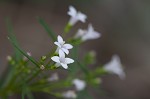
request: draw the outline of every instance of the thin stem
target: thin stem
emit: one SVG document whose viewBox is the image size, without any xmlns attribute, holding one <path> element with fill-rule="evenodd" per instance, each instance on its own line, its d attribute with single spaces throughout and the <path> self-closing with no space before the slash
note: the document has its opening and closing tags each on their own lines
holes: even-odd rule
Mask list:
<svg viewBox="0 0 150 99">
<path fill-rule="evenodd" d="M 36 77 L 42 70 L 38 69 L 40 70 L 37 70 L 35 74 L 32 74 L 34 75 L 30 77 L 26 82 L 28 83 Z"/>
</svg>

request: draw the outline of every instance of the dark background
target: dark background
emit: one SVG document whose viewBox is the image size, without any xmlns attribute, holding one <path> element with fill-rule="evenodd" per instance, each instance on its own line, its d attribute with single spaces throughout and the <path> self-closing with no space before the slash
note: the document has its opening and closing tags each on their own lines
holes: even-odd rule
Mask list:
<svg viewBox="0 0 150 99">
<path fill-rule="evenodd" d="M 92 23 L 96 30 L 102 33 L 101 39 L 86 42 L 83 46 L 82 50 L 84 51 L 97 50 L 97 62 L 101 64 L 108 62 L 113 54 L 118 54 L 120 57 L 125 67 L 126 76 L 126 80 L 120 80 L 117 76 L 113 75 L 106 76 L 102 78 L 102 87 L 106 94 L 106 96 L 101 96 L 100 94 L 96 94 L 92 93 L 95 97 L 94 99 L 144 99 L 150 99 L 150 77 L 149 79 L 150 71 L 150 10 L 150 0 L 0 0 L 0 75 L 6 67 L 6 55 L 12 55 L 12 45 L 8 42 L 7 37 L 6 23 L 5 22 L 6 17 L 10 17 L 12 21 L 15 33 L 19 42 L 24 50 L 31 52 L 34 57 L 38 58 L 42 55 L 47 53 L 53 45 L 44 29 L 38 24 L 36 17 L 39 16 L 45 19 L 45 20 L 51 27 L 56 33 L 61 34 L 65 25 L 69 19 L 69 17 L 67 14 L 69 4 L 72 5 L 80 11 L 85 13 L 88 17 L 88 21 L 86 24 L 78 23 L 71 31 L 73 35 L 78 27 L 86 28 L 88 23 Z"/>
</svg>

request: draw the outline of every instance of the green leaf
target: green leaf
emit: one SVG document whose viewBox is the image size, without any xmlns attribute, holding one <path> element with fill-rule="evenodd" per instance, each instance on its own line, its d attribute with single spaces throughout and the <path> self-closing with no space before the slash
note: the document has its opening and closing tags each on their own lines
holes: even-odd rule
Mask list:
<svg viewBox="0 0 150 99">
<path fill-rule="evenodd" d="M 54 42 L 55 40 L 56 42 L 56 36 L 54 32 L 52 31 L 48 25 L 42 18 L 38 17 L 37 18 L 39 22 L 44 28 L 48 33 Z"/>
<path fill-rule="evenodd" d="M 76 60 L 78 65 L 80 68 L 85 74 L 87 77 L 89 74 L 89 73 L 88 69 L 77 60 Z"/>
<path fill-rule="evenodd" d="M 22 91 L 22 99 L 25 99 L 25 93 L 26 92 Z"/>
<path fill-rule="evenodd" d="M 5 71 L 2 75 L 0 79 L 0 89 L 6 87 L 6 86 L 10 81 L 13 76 L 15 68 L 11 65 L 8 65 L 6 70 Z"/>
<path fill-rule="evenodd" d="M 84 66 L 84 63 L 83 65 L 80 61 L 79 63 L 78 56 L 78 46 L 73 46 L 75 47 L 71 50 L 73 50 L 71 54 L 73 55 L 71 55 L 75 61 L 75 63 L 71 64 L 69 67 L 70 74 L 74 75 L 76 72 L 77 74 L 77 72 L 79 69 L 83 71 L 86 76 L 89 75 L 89 72 L 86 66 Z"/>
<path fill-rule="evenodd" d="M 69 65 L 69 69 L 68 69 L 70 74 L 68 75 L 72 75 L 72 76 L 76 74 L 79 69 L 77 65 L 78 65 L 76 61 L 74 63 Z M 70 54 L 71 56 L 74 60 L 77 60 L 78 56 L 78 46 L 74 46 L 74 47 L 71 52 Z"/>
<path fill-rule="evenodd" d="M 78 91 L 78 95 L 77 99 L 93 99 L 91 95 L 89 94 L 87 90 L 83 90 L 79 92 Z"/>
<path fill-rule="evenodd" d="M 15 48 L 22 54 L 26 57 L 34 64 L 38 67 L 39 67 L 39 65 L 37 61 L 35 60 L 25 52 L 21 49 L 20 50 L 19 45 L 18 47 L 10 36 L 9 38 L 8 38 Z"/>
<path fill-rule="evenodd" d="M 9 18 L 6 18 L 6 24 L 8 32 L 9 33 L 8 36 L 11 37 L 13 42 L 18 46 L 19 46 L 19 45 L 14 34 L 13 28 L 11 22 Z M 21 59 L 21 55 L 19 51 L 14 47 L 15 55 L 16 60 L 19 61 Z"/>
<path fill-rule="evenodd" d="M 33 95 L 32 94 L 30 89 L 29 89 L 27 84 L 25 82 L 22 87 L 22 99 L 25 99 L 25 96 L 29 97 L 27 98 L 30 99 L 34 99 Z"/>
<path fill-rule="evenodd" d="M 34 97 L 31 92 L 32 91 L 28 90 L 27 95 L 28 99 L 34 99 Z"/>
</svg>

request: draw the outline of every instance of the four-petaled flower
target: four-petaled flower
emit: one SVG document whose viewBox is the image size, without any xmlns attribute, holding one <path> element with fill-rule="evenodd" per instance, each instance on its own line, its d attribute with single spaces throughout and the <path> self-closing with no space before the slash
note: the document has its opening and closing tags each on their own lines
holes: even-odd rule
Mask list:
<svg viewBox="0 0 150 99">
<path fill-rule="evenodd" d="M 70 58 L 65 58 L 65 53 L 60 50 L 59 52 L 59 56 L 54 56 L 50 58 L 55 62 L 57 63 L 55 64 L 57 67 L 61 66 L 66 69 L 68 68 L 68 65 L 66 65 L 74 62 L 74 60 Z"/>
<path fill-rule="evenodd" d="M 72 83 L 74 84 L 77 91 L 79 91 L 83 90 L 86 86 L 86 85 L 85 81 L 78 79 L 74 79 Z"/>
<path fill-rule="evenodd" d="M 71 17 L 69 21 L 69 25 L 74 26 L 72 25 L 76 24 L 77 21 L 81 21 L 81 22 L 85 23 L 87 16 L 84 14 L 80 12 L 77 12 L 75 8 L 73 6 L 69 6 L 68 16 L 69 14 Z"/>
<path fill-rule="evenodd" d="M 61 36 L 59 35 L 58 34 L 57 40 L 58 41 L 53 43 L 58 46 L 57 50 L 56 51 L 58 54 L 60 50 L 67 54 L 69 54 L 69 50 L 67 49 L 72 49 L 74 47 L 70 44 L 65 44 L 65 42 Z"/>
<path fill-rule="evenodd" d="M 96 39 L 100 37 L 102 35 L 98 32 L 94 31 L 94 29 L 92 25 L 90 24 L 89 23 L 88 28 L 87 30 L 79 29 L 76 35 L 75 34 L 75 38 L 81 38 L 82 41 L 84 41 L 92 39 Z"/>
<path fill-rule="evenodd" d="M 123 70 L 122 64 L 121 64 L 119 56 L 115 55 L 113 55 L 111 61 L 104 65 L 104 67 L 103 67 L 105 71 L 106 71 L 110 73 L 116 74 L 122 79 L 126 78 L 125 77 L 125 72 Z"/>
</svg>

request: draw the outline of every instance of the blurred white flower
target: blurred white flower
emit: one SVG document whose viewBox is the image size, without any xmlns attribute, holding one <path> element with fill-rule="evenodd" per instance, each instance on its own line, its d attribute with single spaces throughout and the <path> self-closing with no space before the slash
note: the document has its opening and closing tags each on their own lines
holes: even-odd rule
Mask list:
<svg viewBox="0 0 150 99">
<path fill-rule="evenodd" d="M 49 79 L 48 77 L 48 81 L 55 81 L 59 80 L 59 78 L 58 73 L 54 73 L 54 75 L 53 73 Z"/>
<path fill-rule="evenodd" d="M 77 91 L 79 91 L 83 90 L 86 86 L 86 82 L 82 80 L 78 79 L 74 79 L 73 82 L 73 83 L 75 86 Z"/>
<path fill-rule="evenodd" d="M 72 49 L 74 47 L 70 44 L 65 44 L 65 42 L 61 36 L 59 35 L 58 34 L 57 40 L 58 41 L 53 43 L 58 46 L 57 50 L 56 51 L 58 54 L 61 49 L 64 53 L 69 54 L 69 50 L 67 49 Z"/>
<path fill-rule="evenodd" d="M 66 69 L 68 68 L 68 65 L 66 65 L 74 62 L 74 60 L 70 58 L 65 58 L 65 56 L 64 52 L 60 50 L 59 52 L 59 56 L 54 56 L 50 58 L 55 62 L 56 62 L 56 66 L 58 67 L 61 66 Z"/>
<path fill-rule="evenodd" d="M 23 58 L 24 61 L 27 61 L 28 59 L 25 55 Z M 31 56 L 31 53 L 29 52 L 26 53 L 28 54 L 26 55 Z"/>
<path fill-rule="evenodd" d="M 75 34 L 75 38 L 81 38 L 82 41 L 91 40 L 92 39 L 96 39 L 100 37 L 102 35 L 98 32 L 96 32 L 91 24 L 89 24 L 88 27 L 88 29 L 86 30 L 79 29 L 76 35 Z"/>
<path fill-rule="evenodd" d="M 123 70 L 122 64 L 121 64 L 119 56 L 115 55 L 113 55 L 111 61 L 104 65 L 104 70 L 110 73 L 116 74 L 122 79 L 126 78 L 125 77 L 125 72 Z"/>
<path fill-rule="evenodd" d="M 69 25 L 73 26 L 75 24 L 79 21 L 83 22 L 84 23 L 85 23 L 87 16 L 84 14 L 80 12 L 77 12 L 75 8 L 73 6 L 69 6 L 68 16 L 69 14 L 71 17 L 69 21 Z"/>
<path fill-rule="evenodd" d="M 6 58 L 9 62 L 10 60 L 11 62 L 12 58 L 11 56 L 7 56 Z"/>
<path fill-rule="evenodd" d="M 76 91 L 70 90 L 65 92 L 62 94 L 63 97 L 69 99 L 73 99 L 77 98 L 77 96 L 75 92 Z"/>
</svg>

